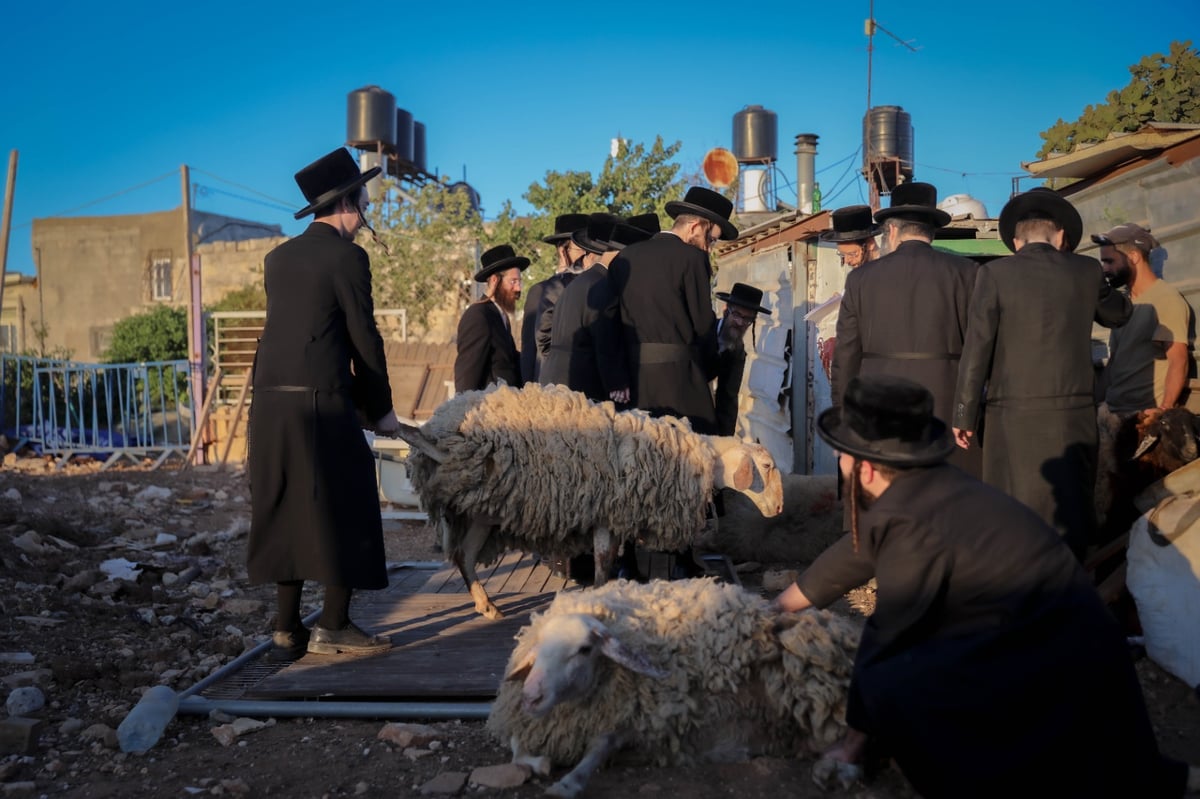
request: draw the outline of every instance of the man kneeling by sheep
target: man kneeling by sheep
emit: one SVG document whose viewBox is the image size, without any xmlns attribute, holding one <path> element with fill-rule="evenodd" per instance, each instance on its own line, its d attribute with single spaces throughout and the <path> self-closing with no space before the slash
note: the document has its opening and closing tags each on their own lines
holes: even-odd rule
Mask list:
<svg viewBox="0 0 1200 799">
<path fill-rule="evenodd" d="M 818 420 L 819 435 L 840 452 L 839 466 L 851 490 L 852 531 L 828 549 L 773 603 L 781 612 L 826 606 L 874 576 L 878 582 L 877 605 L 864 630 L 851 678 L 846 717 L 850 732 L 827 756 L 850 762 L 859 761 L 868 739 L 893 758 L 915 788 L 924 797 L 1006 797 L 1027 795 L 1089 797 L 1178 797 L 1200 788 L 1200 771 L 1160 754 L 1124 635 L 1067 546 L 1031 509 L 943 462 L 955 445 L 942 421 L 933 416 L 933 398 L 922 386 L 897 378 L 879 376 L 851 381 L 842 408 L 826 411 Z"/>
</svg>

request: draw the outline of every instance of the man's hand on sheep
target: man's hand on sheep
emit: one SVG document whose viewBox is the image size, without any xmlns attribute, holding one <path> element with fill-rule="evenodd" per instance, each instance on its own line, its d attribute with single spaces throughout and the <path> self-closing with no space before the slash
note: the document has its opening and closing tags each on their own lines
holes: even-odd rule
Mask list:
<svg viewBox="0 0 1200 799">
<path fill-rule="evenodd" d="M 385 416 L 375 422 L 373 426 L 374 432 L 379 435 L 393 436 L 398 432 L 400 424 L 395 411 L 393 407 Z"/>
</svg>

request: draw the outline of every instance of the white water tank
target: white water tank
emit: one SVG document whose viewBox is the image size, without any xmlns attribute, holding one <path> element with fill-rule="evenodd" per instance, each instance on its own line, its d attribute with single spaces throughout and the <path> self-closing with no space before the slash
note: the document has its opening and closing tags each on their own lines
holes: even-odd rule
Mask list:
<svg viewBox="0 0 1200 799">
<path fill-rule="evenodd" d="M 978 200 L 968 194 L 955 194 L 947 197 L 938 203 L 938 207 L 949 214 L 952 219 L 974 219 L 978 220 L 989 219 L 985 206 Z"/>
</svg>

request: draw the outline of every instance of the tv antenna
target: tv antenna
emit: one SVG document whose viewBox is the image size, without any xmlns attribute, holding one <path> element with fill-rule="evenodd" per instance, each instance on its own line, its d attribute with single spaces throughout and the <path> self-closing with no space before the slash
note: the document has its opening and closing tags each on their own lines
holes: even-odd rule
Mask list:
<svg viewBox="0 0 1200 799">
<path fill-rule="evenodd" d="M 864 32 L 868 39 L 868 65 L 865 120 L 869 120 L 872 106 L 871 102 L 873 57 L 873 39 L 877 30 L 885 34 L 912 52 L 916 52 L 919 48 L 913 45 L 914 40 L 905 40 L 878 23 L 874 16 L 874 0 L 869 1 L 869 15 L 864 24 Z M 869 186 L 869 205 L 874 211 L 879 209 L 879 190 L 872 173 L 880 168 L 879 160 L 871 150 L 871 137 L 866 130 L 867 122 L 864 122 L 864 160 L 866 167 L 864 171 Z"/>
</svg>

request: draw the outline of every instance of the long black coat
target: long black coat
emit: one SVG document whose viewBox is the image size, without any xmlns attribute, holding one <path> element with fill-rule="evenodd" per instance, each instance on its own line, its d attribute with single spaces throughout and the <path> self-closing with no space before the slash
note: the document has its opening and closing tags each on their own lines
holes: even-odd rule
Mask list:
<svg viewBox="0 0 1200 799">
<path fill-rule="evenodd" d="M 1129 299 L 1107 286 L 1098 260 L 1076 254 L 1059 252 L 1049 244 L 1030 244 L 1014 255 L 988 263 L 980 269 L 971 303 L 967 337 L 960 366 L 953 426 L 975 431 L 981 416 L 986 417 L 982 478 L 1032 508 L 1049 524 L 1058 529 L 1078 555 L 1084 552 L 1095 527 L 1093 496 L 1096 476 L 1097 442 L 1091 336 L 1093 322 L 1109 327 L 1123 325 L 1132 311 Z"/>
<path fill-rule="evenodd" d="M 619 299 L 622 330 L 630 372 L 632 404 L 653 414 L 688 418 L 697 432 L 715 433 L 715 411 L 709 381 L 716 377 L 717 361 L 716 318 L 712 307 L 710 263 L 707 254 L 670 233 L 661 231 L 650 239 L 626 247 L 610 265 L 610 275 Z"/>
<path fill-rule="evenodd" d="M 947 423 L 951 420 L 960 355 L 967 328 L 968 310 L 978 264 L 967 258 L 942 252 L 923 241 L 902 241 L 894 252 L 854 269 L 847 275 L 839 312 L 831 381 L 833 407 L 840 407 L 847 384 L 857 375 L 882 374 L 899 376 L 921 384 L 933 394 L 935 415 Z M 977 476 L 980 471 L 978 452 L 955 453 L 952 462 Z"/>
<path fill-rule="evenodd" d="M 735 435 L 738 415 L 740 392 L 745 370 L 747 355 L 743 342 L 739 341 L 719 354 L 717 374 L 714 389 L 714 398 L 717 426 L 717 434 L 725 436 Z"/>
<path fill-rule="evenodd" d="M 457 354 L 454 366 L 456 392 L 484 389 L 487 385 L 502 380 L 510 386 L 521 387 L 520 362 L 513 337 L 498 306 L 488 299 L 482 299 L 468 306 L 460 320 L 457 331 Z"/>
<path fill-rule="evenodd" d="M 542 366 L 540 381 L 544 384 L 556 383 L 581 392 L 596 401 L 607 401 L 611 391 L 628 387 L 629 381 L 621 339 L 618 302 L 605 266 L 598 263 L 569 282 L 554 308 L 550 350 Z"/>
<path fill-rule="evenodd" d="M 525 293 L 525 302 L 523 308 L 521 334 L 520 359 L 520 373 L 524 382 L 537 382 L 539 375 L 542 358 L 537 349 L 536 337 L 539 319 L 539 304 L 548 279 L 532 285 Z"/>
<path fill-rule="evenodd" d="M 358 411 L 370 422 L 383 417 L 393 407 L 382 341 L 374 320 L 368 254 L 325 223 L 315 221 L 299 236 L 275 248 L 265 259 L 266 323 L 256 354 L 250 415 L 248 464 L 252 512 L 247 561 L 251 583 L 315 580 L 327 585 L 372 589 L 386 587 L 387 579 L 374 460 L 364 437 Z"/>
<path fill-rule="evenodd" d="M 855 554 L 847 535 L 821 554 L 797 581 L 802 592 L 818 607 L 825 607 L 874 576 L 878 586 L 875 611 L 866 622 L 851 681 L 846 722 L 879 740 L 923 797 L 1007 797 L 1027 795 L 1076 797 L 1181 796 L 1187 768 L 1160 756 L 1123 633 L 1070 551 L 1031 510 L 955 467 L 944 465 L 902 472 L 860 517 L 859 554 Z"/>
</svg>

